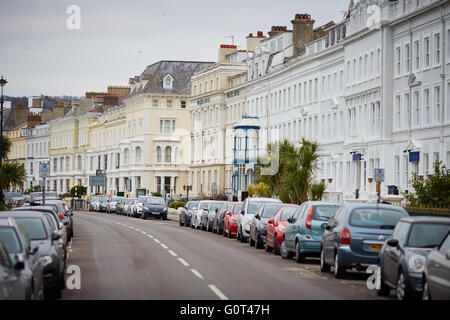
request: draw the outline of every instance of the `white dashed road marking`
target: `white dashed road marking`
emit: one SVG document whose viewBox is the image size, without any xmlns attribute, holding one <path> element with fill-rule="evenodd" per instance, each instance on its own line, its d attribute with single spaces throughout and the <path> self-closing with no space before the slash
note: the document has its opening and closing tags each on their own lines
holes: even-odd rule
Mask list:
<svg viewBox="0 0 450 320">
<path fill-rule="evenodd" d="M 184 259 L 180 258 L 178 258 L 178 261 L 181 261 L 179 262 L 186 266 L 190 266 L 189 265 Z"/>
<path fill-rule="evenodd" d="M 228 297 L 223 294 L 215 285 L 209 284 L 208 287 L 222 300 L 228 300 Z"/>
<path fill-rule="evenodd" d="M 193 273 L 199 278 L 203 280 L 204 280 L 204 277 L 195 269 L 191 269 L 192 274 Z"/>
<path fill-rule="evenodd" d="M 161 243 L 161 245 L 160 243 L 161 247 L 165 248 L 163 249 L 168 249 L 168 247 L 164 244 Z"/>
<path fill-rule="evenodd" d="M 172 256 L 176 257 L 178 255 L 176 253 L 171 250 L 168 250 L 168 251 Z"/>
</svg>

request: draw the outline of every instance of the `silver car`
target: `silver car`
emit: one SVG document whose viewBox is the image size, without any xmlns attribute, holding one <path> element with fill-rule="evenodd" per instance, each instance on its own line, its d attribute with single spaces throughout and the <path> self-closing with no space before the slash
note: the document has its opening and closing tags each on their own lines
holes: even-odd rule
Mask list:
<svg viewBox="0 0 450 320">
<path fill-rule="evenodd" d="M 242 206 L 242 210 L 239 216 L 238 226 L 237 231 L 237 240 L 246 243 L 250 235 L 250 226 L 253 218 L 255 214 L 256 214 L 263 204 L 272 203 L 282 203 L 281 200 L 272 198 L 264 198 L 253 197 L 245 199 L 245 200 Z"/>
<path fill-rule="evenodd" d="M 213 201 L 205 200 L 204 201 L 200 201 L 196 210 L 192 212 L 190 227 L 195 229 L 202 228 L 202 217 L 203 211 L 208 211 Z"/>
<path fill-rule="evenodd" d="M 450 300 L 450 232 L 440 245 L 433 250 L 428 256 L 425 262 L 423 277 L 423 299 Z"/>
</svg>

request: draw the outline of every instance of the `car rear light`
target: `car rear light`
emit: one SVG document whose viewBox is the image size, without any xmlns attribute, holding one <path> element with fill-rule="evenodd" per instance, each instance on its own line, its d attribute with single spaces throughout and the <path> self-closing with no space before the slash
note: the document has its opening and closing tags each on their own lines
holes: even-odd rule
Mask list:
<svg viewBox="0 0 450 320">
<path fill-rule="evenodd" d="M 222 211 L 222 216 L 225 217 L 226 213 L 226 211 L 224 211 L 223 213 Z"/>
<path fill-rule="evenodd" d="M 312 213 L 313 207 L 311 207 L 308 212 L 307 214 L 306 223 L 307 224 L 305 224 L 308 229 L 311 229 Z"/>
<path fill-rule="evenodd" d="M 350 237 L 351 239 L 350 231 L 346 228 L 344 227 L 341 232 L 341 236 L 340 241 L 341 244 L 350 244 Z"/>
<path fill-rule="evenodd" d="M 62 213 L 61 214 L 60 212 L 59 217 L 61 221 L 64 220 L 64 217 Z"/>
</svg>

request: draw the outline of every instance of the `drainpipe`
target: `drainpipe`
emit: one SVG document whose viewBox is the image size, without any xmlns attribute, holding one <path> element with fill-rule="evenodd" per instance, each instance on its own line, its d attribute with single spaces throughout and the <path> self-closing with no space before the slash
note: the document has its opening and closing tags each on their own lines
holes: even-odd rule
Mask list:
<svg viewBox="0 0 450 320">
<path fill-rule="evenodd" d="M 446 38 L 447 38 L 445 33 L 446 29 L 446 25 L 444 15 L 444 11 L 442 6 L 440 6 L 441 18 L 442 27 L 441 30 L 442 46 L 441 50 L 442 54 L 441 60 L 442 68 L 442 72 L 440 75 L 442 84 L 442 88 L 440 93 L 441 95 L 441 113 L 440 111 L 441 117 L 441 121 L 440 140 L 443 141 L 444 131 L 444 127 L 445 117 L 449 117 L 449 114 L 445 115 L 445 109 L 446 103 L 445 98 L 445 94 L 444 94 L 446 89 L 445 85 L 446 63 L 447 55 L 446 51 L 447 47 Z"/>
</svg>

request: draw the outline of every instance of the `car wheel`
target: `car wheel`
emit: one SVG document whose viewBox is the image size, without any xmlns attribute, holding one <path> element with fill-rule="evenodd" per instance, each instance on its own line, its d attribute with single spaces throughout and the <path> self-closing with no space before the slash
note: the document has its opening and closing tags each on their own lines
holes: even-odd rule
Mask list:
<svg viewBox="0 0 450 320">
<path fill-rule="evenodd" d="M 339 255 L 336 251 L 334 267 L 334 274 L 336 279 L 342 279 L 345 275 L 345 268 L 341 265 L 339 263 Z"/>
<path fill-rule="evenodd" d="M 300 252 L 300 246 L 298 240 L 296 244 L 295 261 L 298 263 L 304 263 L 306 261 L 305 256 L 305 255 Z"/>
<path fill-rule="evenodd" d="M 390 292 L 391 288 L 387 285 L 385 283 L 383 279 L 382 273 L 381 272 L 381 268 L 379 269 L 380 275 L 380 285 L 378 289 L 376 289 L 377 293 L 377 295 L 382 296 L 388 296 Z"/>
<path fill-rule="evenodd" d="M 141 218 L 141 219 L 146 220 L 146 217 L 144 213 L 142 213 Z"/>
<path fill-rule="evenodd" d="M 320 271 L 323 272 L 330 272 L 330 265 L 325 262 L 324 255 L 324 251 L 322 248 L 320 258 Z"/>
<path fill-rule="evenodd" d="M 429 291 L 429 287 L 425 276 L 423 276 L 423 287 L 422 296 L 422 300 L 431 300 L 431 296 Z"/>
<path fill-rule="evenodd" d="M 237 241 L 240 241 L 240 234 L 239 227 L 237 231 L 237 236 L 236 237 Z"/>
<path fill-rule="evenodd" d="M 403 271 L 400 268 L 399 273 L 397 280 L 396 289 L 396 296 L 398 300 L 407 300 L 412 298 L 412 295 L 407 286 L 406 282 L 406 278 Z"/>
<path fill-rule="evenodd" d="M 228 238 L 232 238 L 233 237 L 231 233 L 231 226 L 229 226 L 227 234 L 228 236 Z M 224 236 L 225 234 L 225 229 L 224 231 Z"/>
<path fill-rule="evenodd" d="M 259 236 L 257 235 L 255 243 L 255 248 L 257 249 L 261 249 L 263 247 Z"/>
<path fill-rule="evenodd" d="M 291 259 L 292 257 L 292 253 L 288 251 L 286 244 L 286 241 L 283 239 L 280 246 L 280 252 L 281 258 L 286 259 Z"/>
<path fill-rule="evenodd" d="M 181 217 L 179 221 L 179 226 L 183 226 L 183 223 L 181 221 Z M 185 223 L 184 222 L 184 224 L 185 224 Z"/>
<path fill-rule="evenodd" d="M 250 232 L 249 239 L 249 244 L 250 246 L 254 246 L 255 244 L 255 242 L 252 237 L 252 236 Z"/>
<path fill-rule="evenodd" d="M 280 253 L 278 246 L 278 240 L 277 240 L 278 238 L 276 234 L 274 236 L 274 243 L 273 252 L 275 255 L 279 255 Z"/>
<path fill-rule="evenodd" d="M 266 252 L 271 252 L 272 250 L 272 249 L 268 244 L 267 236 L 266 238 L 265 244 L 264 248 Z"/>
</svg>

